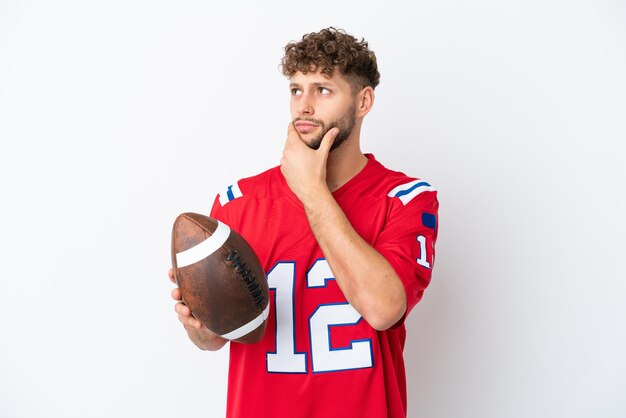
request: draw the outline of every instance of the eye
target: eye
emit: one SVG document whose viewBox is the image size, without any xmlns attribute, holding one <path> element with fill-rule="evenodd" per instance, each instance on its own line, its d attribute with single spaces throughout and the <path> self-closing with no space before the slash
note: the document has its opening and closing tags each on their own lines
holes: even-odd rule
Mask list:
<svg viewBox="0 0 626 418">
<path fill-rule="evenodd" d="M 319 92 L 323 95 L 327 95 L 331 93 L 331 92 L 328 88 L 324 87 L 319 87 Z"/>
<path fill-rule="evenodd" d="M 298 96 L 302 94 L 301 90 L 298 88 L 291 88 L 291 90 L 290 91 L 292 96 Z"/>
</svg>

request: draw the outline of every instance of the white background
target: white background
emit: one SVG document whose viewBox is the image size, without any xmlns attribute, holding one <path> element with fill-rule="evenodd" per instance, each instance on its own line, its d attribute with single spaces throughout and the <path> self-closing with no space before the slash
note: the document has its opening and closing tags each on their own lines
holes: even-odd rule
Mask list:
<svg viewBox="0 0 626 418">
<path fill-rule="evenodd" d="M 332 24 L 367 39 L 378 57 L 382 77 L 375 106 L 364 126 L 363 148 L 390 167 L 430 180 L 440 191 L 440 238 L 433 282 L 408 321 L 407 359 L 410 418 L 626 417 L 626 322 L 625 227 L 626 5 L 618 0 L 555 0 L 495 1 L 427 0 L 408 3 L 356 1 L 280 2 L 122 1 L 0 1 L 0 260 L 0 417 L 219 417 L 224 415 L 227 352 L 203 353 L 189 343 L 174 313 L 168 278 L 170 229 L 176 215 L 184 211 L 208 212 L 215 193 L 233 181 L 278 164 L 289 117 L 287 84 L 278 67 L 285 43 Z"/>
</svg>

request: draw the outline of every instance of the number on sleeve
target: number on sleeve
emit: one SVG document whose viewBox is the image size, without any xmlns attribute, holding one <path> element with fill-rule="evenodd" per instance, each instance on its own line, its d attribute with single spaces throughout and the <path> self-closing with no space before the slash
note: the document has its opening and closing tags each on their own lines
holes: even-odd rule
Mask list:
<svg viewBox="0 0 626 418">
<path fill-rule="evenodd" d="M 417 237 L 417 241 L 419 242 L 420 246 L 420 257 L 416 260 L 418 264 L 419 264 L 424 267 L 430 269 L 431 265 L 429 261 L 428 262 L 428 257 L 426 245 L 426 237 L 422 235 L 421 235 Z"/>
</svg>

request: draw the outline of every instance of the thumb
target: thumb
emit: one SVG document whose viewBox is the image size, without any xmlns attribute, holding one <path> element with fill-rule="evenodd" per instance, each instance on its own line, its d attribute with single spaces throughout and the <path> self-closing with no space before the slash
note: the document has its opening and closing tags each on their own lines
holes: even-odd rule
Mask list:
<svg viewBox="0 0 626 418">
<path fill-rule="evenodd" d="M 326 154 L 328 154 L 339 132 L 340 131 L 338 127 L 334 127 L 328 131 L 324 136 L 320 145 L 319 151 L 320 150 L 322 151 Z"/>
</svg>

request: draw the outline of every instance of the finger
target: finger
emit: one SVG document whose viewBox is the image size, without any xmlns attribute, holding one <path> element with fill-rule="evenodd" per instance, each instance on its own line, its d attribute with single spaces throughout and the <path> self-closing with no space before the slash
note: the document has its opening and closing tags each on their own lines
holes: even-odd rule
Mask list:
<svg viewBox="0 0 626 418">
<path fill-rule="evenodd" d="M 332 146 L 339 132 L 339 128 L 335 127 L 334 127 L 328 131 L 324 136 L 320 145 L 320 146 L 319 150 L 327 154 L 329 153 Z"/>
<path fill-rule="evenodd" d="M 175 279 L 174 272 L 173 268 L 170 268 L 168 272 L 168 276 L 173 283 L 175 283 Z"/>
<path fill-rule="evenodd" d="M 174 288 L 171 293 L 171 297 L 175 300 L 180 301 L 182 300 L 182 296 L 179 288 Z"/>
<path fill-rule="evenodd" d="M 181 323 L 186 327 L 192 327 L 198 329 L 202 328 L 202 323 L 196 318 L 192 315 L 190 310 L 184 305 L 177 310 L 178 314 L 178 318 Z"/>
<path fill-rule="evenodd" d="M 200 329 L 204 327 L 204 326 L 200 321 L 193 317 L 191 317 L 191 318 L 189 321 L 189 325 L 199 330 Z"/>
<path fill-rule="evenodd" d="M 306 146 L 306 143 L 299 132 L 293 124 L 294 123 L 290 123 L 288 127 L 288 129 L 287 144 L 291 144 L 297 146 Z"/>
<path fill-rule="evenodd" d="M 300 136 L 296 129 L 291 122 L 288 127 L 287 137 L 285 141 L 283 152 L 283 159 L 280 164 L 282 165 L 289 154 L 299 147 L 306 146 L 305 143 Z"/>
<path fill-rule="evenodd" d="M 175 310 L 178 314 L 183 316 L 190 317 L 191 315 L 191 311 L 184 303 L 180 302 L 175 305 Z"/>
<path fill-rule="evenodd" d="M 295 125 L 294 127 L 293 122 L 290 122 L 287 128 L 287 140 L 294 137 L 294 136 L 297 131 L 295 128 Z"/>
<path fill-rule="evenodd" d="M 198 320 L 196 318 L 182 315 L 179 315 L 179 321 L 186 327 L 192 327 L 197 329 L 201 329 L 204 325 Z"/>
<path fill-rule="evenodd" d="M 288 126 L 288 140 L 291 139 L 299 139 L 301 142 L 302 140 L 302 139 L 293 122 L 290 122 Z"/>
<path fill-rule="evenodd" d="M 202 329 L 203 325 L 198 319 L 194 317 L 190 309 L 182 302 L 175 305 L 175 311 L 177 312 L 179 321 L 187 327 L 192 327 L 198 329 Z"/>
</svg>

